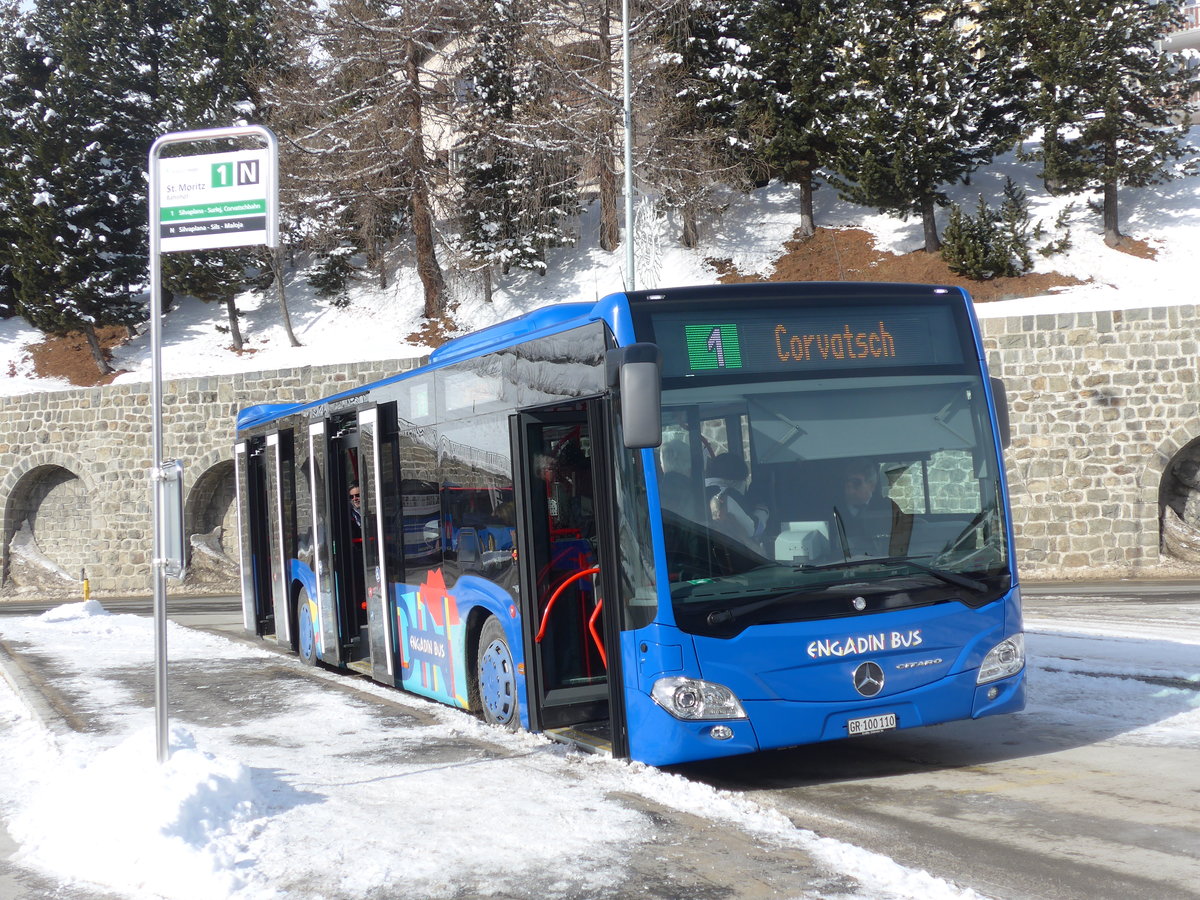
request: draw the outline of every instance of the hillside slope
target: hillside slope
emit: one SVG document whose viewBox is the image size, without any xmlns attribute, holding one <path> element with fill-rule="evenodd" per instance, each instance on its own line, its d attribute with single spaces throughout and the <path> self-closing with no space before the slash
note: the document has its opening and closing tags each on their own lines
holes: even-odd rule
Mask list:
<svg viewBox="0 0 1200 900">
<path fill-rule="evenodd" d="M 971 211 L 979 194 L 998 198 L 1007 177 L 1026 191 L 1033 220 L 1042 222 L 1048 242 L 1060 213 L 1068 223 L 1071 245 L 1065 253 L 1047 257 L 1035 254 L 1035 272 L 1022 278 L 973 283 L 951 275 L 939 256 L 923 253 L 920 222 L 880 214 L 840 201 L 828 186 L 817 192 L 818 235 L 804 242 L 793 240 L 798 222 L 798 190 L 776 182 L 749 194 L 729 194 L 722 217 L 709 223 L 700 247 L 691 252 L 675 244 L 667 221 L 639 209 L 637 281 L 638 288 L 749 279 L 910 281 L 963 284 L 977 300 L 980 316 L 1197 302 L 1195 249 L 1200 246 L 1200 125 L 1189 135 L 1194 154 L 1190 173 L 1159 187 L 1121 190 L 1121 222 L 1132 243 L 1125 253 L 1105 247 L 1090 195 L 1053 197 L 1045 192 L 1034 167 L 1009 154 L 948 193 Z M 594 212 L 583 217 L 578 245 L 553 251 L 549 275 L 515 273 L 498 284 L 492 303 L 483 302 L 478 286 L 467 277 L 450 277 L 456 303 L 441 322 L 422 319 L 420 285 L 410 261 L 400 257 L 390 287 L 382 291 L 366 278 L 353 286 L 344 309 L 315 296 L 299 271 L 288 276 L 289 310 L 301 347 L 289 347 L 274 299 L 248 294 L 239 299 L 246 348 L 240 355 L 231 350 L 222 310 L 184 297 L 165 319 L 163 365 L 168 378 L 371 359 L 419 357 L 450 336 L 483 327 L 549 303 L 595 299 L 624 287 L 625 249 L 605 253 L 596 246 Z M 0 395 L 60 389 L 99 381 L 81 338 L 46 339 L 20 320 L 0 321 L 0 385 Z M 121 328 L 104 334 L 119 381 L 145 381 L 150 375 L 148 333 L 128 339 Z"/>
</svg>

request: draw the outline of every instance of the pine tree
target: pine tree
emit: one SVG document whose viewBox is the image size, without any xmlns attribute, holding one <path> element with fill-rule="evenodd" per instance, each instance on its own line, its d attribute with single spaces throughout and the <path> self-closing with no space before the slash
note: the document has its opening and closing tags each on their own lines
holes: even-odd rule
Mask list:
<svg viewBox="0 0 1200 900">
<path fill-rule="evenodd" d="M 148 101 L 142 109 L 146 130 L 152 135 L 175 131 L 220 127 L 234 124 L 243 113 L 262 109 L 263 104 L 257 84 L 269 73 L 286 68 L 288 51 L 273 22 L 277 13 L 273 0 L 158 0 L 131 6 L 143 71 L 147 74 L 141 85 Z M 260 286 L 264 291 L 274 286 L 279 298 L 281 317 L 291 346 L 300 346 L 291 328 L 277 252 L 267 250 L 193 254 L 187 261 L 171 258 L 163 262 L 164 291 L 193 295 L 205 300 L 220 299 L 227 307 L 235 349 L 242 347 L 233 298 L 246 286 L 246 271 L 262 260 L 262 252 L 273 254 L 264 269 L 268 275 Z M 216 152 L 230 148 L 217 143 L 208 147 L 194 144 L 168 150 L 181 153 Z M 194 294 L 188 285 L 200 285 L 205 292 L 221 286 L 216 293 Z M 238 267 L 234 261 L 241 261 L 241 280 L 236 283 Z M 178 274 L 187 272 L 185 281 Z"/>
<path fill-rule="evenodd" d="M 765 165 L 768 175 L 801 186 L 801 233 L 808 236 L 814 232 L 813 193 L 816 172 L 835 149 L 830 125 L 844 113 L 844 94 L 837 82 L 836 52 L 846 43 L 848 23 L 840 8 L 820 0 L 732 0 L 726 3 L 721 46 L 727 57 L 719 70 L 734 100 L 741 133 L 747 135 L 753 155 Z"/>
<path fill-rule="evenodd" d="M 132 324 L 146 316 L 140 293 L 144 290 L 147 254 L 145 174 L 147 150 L 155 137 L 167 130 L 230 122 L 233 100 L 248 94 L 235 75 L 270 60 L 270 42 L 248 41 L 247 28 L 262 28 L 266 0 L 229 0 L 215 3 L 198 0 L 136 4 L 115 0 L 75 0 L 37 5 L 23 16 L 10 11 L 2 51 L 6 77 L 0 82 L 0 205 L 7 224 L 0 227 L 13 238 L 0 249 L 0 272 L 17 309 L 37 327 L 54 334 L 80 329 L 88 338 L 101 371 L 107 370 L 94 329 L 109 324 Z"/>
<path fill-rule="evenodd" d="M 685 247 L 696 248 L 700 239 L 700 221 L 716 213 L 723 201 L 719 196 L 723 187 L 746 188 L 753 182 L 761 167 L 756 168 L 752 144 L 738 128 L 730 82 L 723 74 L 729 54 L 724 44 L 726 12 L 725 3 L 694 0 L 677 0 L 663 8 L 656 19 L 650 20 L 646 49 L 637 69 L 648 74 L 638 83 L 638 142 L 635 150 L 637 168 L 646 191 L 659 194 L 659 205 L 678 214 L 681 221 L 680 241 Z"/>
<path fill-rule="evenodd" d="M 1102 194 L 1104 239 L 1111 247 L 1121 244 L 1118 197 L 1120 185 L 1144 187 L 1170 179 L 1170 163 L 1184 154 L 1181 141 L 1188 128 L 1187 98 L 1189 73 L 1180 60 L 1158 49 L 1156 43 L 1180 18 L 1177 4 L 1145 0 L 1051 0 L 1035 3 L 1025 0 L 997 0 L 995 10 L 1009 21 L 1007 52 L 1020 59 L 1028 82 L 1029 116 L 1043 131 L 1041 150 L 1032 155 L 1042 162 L 1046 186 L 1055 191 L 1094 190 Z"/>
<path fill-rule="evenodd" d="M 302 0 L 292 0 L 288 15 L 296 32 L 293 43 L 304 62 L 265 80 L 264 95 L 284 144 L 281 165 L 287 179 L 281 190 L 291 216 L 304 223 L 315 249 L 328 251 L 352 240 L 385 285 L 389 252 L 400 232 L 412 234 L 417 271 L 424 287 L 424 314 L 432 319 L 444 312 L 447 287 L 436 252 L 433 205 L 442 170 L 424 146 L 430 107 L 438 102 L 426 64 L 436 48 L 443 46 L 453 32 L 453 4 L 422 0 L 399 4 L 370 0 L 336 0 L 323 8 L 311 8 Z"/>
<path fill-rule="evenodd" d="M 850 84 L 847 106 L 834 128 L 837 147 L 832 163 L 837 173 L 835 181 L 846 199 L 905 217 L 915 214 L 922 218 L 926 252 L 940 249 L 934 209 L 949 202 L 942 187 L 968 175 L 1012 142 L 1020 124 L 1001 89 L 1001 58 L 986 45 L 971 3 L 961 0 L 854 0 L 845 14 L 856 36 L 836 55 L 838 76 Z"/>
<path fill-rule="evenodd" d="M 547 249 L 573 241 L 567 223 L 578 211 L 578 190 L 571 142 L 556 126 L 557 107 L 539 58 L 521 50 L 535 37 L 526 26 L 529 16 L 522 3 L 488 0 L 479 11 L 463 56 L 467 58 L 460 72 L 461 101 L 455 111 L 464 132 L 454 151 L 462 161 L 459 177 L 462 187 L 461 214 L 462 244 L 467 254 L 484 266 L 489 297 L 492 267 L 499 267 L 504 274 L 514 267 L 545 274 Z"/>
<path fill-rule="evenodd" d="M 144 276 L 145 258 L 137 209 L 127 202 L 139 190 L 144 163 L 134 172 L 126 157 L 133 152 L 131 104 L 118 93 L 123 81 L 101 86 L 95 76 L 121 70 L 125 64 L 118 4 L 101 1 L 38 6 L 20 22 L 21 33 L 8 35 L 4 52 L 7 76 L 0 87 L 0 107 L 4 110 L 0 186 L 15 242 L 3 249 L 16 308 L 36 327 L 53 335 L 79 330 L 85 333 L 101 373 L 109 371 L 95 334 L 98 326 L 134 323 L 144 314 L 133 293 Z"/>
</svg>

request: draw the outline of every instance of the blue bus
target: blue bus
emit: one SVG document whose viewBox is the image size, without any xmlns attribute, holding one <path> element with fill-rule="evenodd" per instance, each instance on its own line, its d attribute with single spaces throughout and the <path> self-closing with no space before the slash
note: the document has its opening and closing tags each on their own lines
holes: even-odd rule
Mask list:
<svg viewBox="0 0 1200 900">
<path fill-rule="evenodd" d="M 613 294 L 598 301 L 553 305 L 445 343 L 420 367 L 310 403 L 258 405 L 239 412 L 235 445 L 245 628 L 294 650 L 307 663 L 352 669 L 389 685 L 474 712 L 495 725 L 531 730 L 591 750 L 660 766 L 1016 711 L 1024 707 L 1024 642 L 1002 453 L 1009 431 L 1002 383 L 988 377 L 972 301 L 961 288 L 900 284 L 776 283 L 689 287 Z"/>
</svg>

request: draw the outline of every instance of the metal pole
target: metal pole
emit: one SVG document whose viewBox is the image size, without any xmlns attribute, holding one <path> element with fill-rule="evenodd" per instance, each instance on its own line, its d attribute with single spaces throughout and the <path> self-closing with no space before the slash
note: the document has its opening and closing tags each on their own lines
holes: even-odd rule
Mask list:
<svg viewBox="0 0 1200 900">
<path fill-rule="evenodd" d="M 157 760 L 161 764 L 169 758 L 167 675 L 166 555 L 163 516 L 163 482 L 162 369 L 161 228 L 158 162 L 163 148 L 171 144 L 256 135 L 266 141 L 273 157 L 277 158 L 277 139 L 270 130 L 262 126 L 237 126 L 233 127 L 179 132 L 158 137 L 149 151 L 148 207 L 151 346 L 151 369 L 152 466 L 151 471 L 153 554 L 151 560 L 155 643 L 155 695 Z M 267 204 L 267 245 L 273 247 L 278 244 L 278 209 L 272 202 Z M 268 197 L 278 197 L 278 173 L 275 164 L 268 167 Z"/>
<path fill-rule="evenodd" d="M 623 0 L 623 73 L 624 115 L 624 181 L 626 216 L 626 257 L 628 276 L 628 290 L 636 290 L 635 253 L 634 249 L 633 162 L 633 136 L 630 13 L 630 0 Z"/>
<path fill-rule="evenodd" d="M 161 354 L 162 334 L 161 285 L 159 185 L 157 155 L 160 145 L 156 141 L 151 151 L 149 172 L 150 283 L 151 359 L 152 377 L 151 381 L 152 459 L 151 478 L 153 553 L 151 562 L 152 574 L 155 650 L 155 694 L 157 759 L 160 764 L 165 763 L 169 755 L 167 704 L 167 650 L 164 551 L 162 536 L 162 508 L 161 471 L 163 454 Z"/>
</svg>

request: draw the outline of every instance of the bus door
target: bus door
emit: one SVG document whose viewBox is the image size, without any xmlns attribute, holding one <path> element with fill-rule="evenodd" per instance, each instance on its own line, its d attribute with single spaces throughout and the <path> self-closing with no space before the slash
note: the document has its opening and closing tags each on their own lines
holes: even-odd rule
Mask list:
<svg viewBox="0 0 1200 900">
<path fill-rule="evenodd" d="M 240 566 L 244 621 L 247 630 L 257 635 L 273 634 L 275 630 L 267 507 L 265 444 L 264 438 L 254 438 L 235 444 L 235 462 L 238 497 Z"/>
<path fill-rule="evenodd" d="M 277 642 L 286 646 L 292 646 L 292 631 L 289 613 L 290 600 L 289 593 L 290 582 L 289 563 L 294 551 L 290 538 L 293 507 L 290 482 L 291 442 L 289 434 L 276 432 L 265 437 L 265 451 L 262 455 L 266 489 L 266 523 L 269 534 L 267 546 L 270 558 L 269 575 Z"/>
<path fill-rule="evenodd" d="M 329 558 L 334 578 L 336 615 L 338 627 L 339 661 L 370 674 L 368 628 L 368 612 L 363 545 L 369 533 L 363 526 L 362 478 L 357 417 L 352 414 L 330 419 L 328 463 L 328 512 Z M 355 661 L 369 660 L 364 666 L 354 666 Z"/>
<path fill-rule="evenodd" d="M 604 602 L 616 592 L 610 588 L 614 542 L 603 492 L 606 444 L 599 434 L 601 421 L 595 401 L 570 411 L 523 413 L 515 417 L 515 451 L 521 479 L 517 488 L 522 610 L 524 628 L 527 694 L 531 728 L 594 750 L 614 751 L 612 711 L 623 708 L 619 700 L 619 602 Z M 623 722 L 618 722 L 619 743 L 623 744 Z"/>
<path fill-rule="evenodd" d="M 396 504 L 394 443 L 385 436 L 385 424 L 380 418 L 391 411 L 390 407 L 375 407 L 358 411 L 358 488 L 360 496 L 357 513 L 360 518 L 364 602 L 366 607 L 371 677 L 383 683 L 397 685 L 393 633 L 394 609 L 387 587 L 393 577 L 403 577 L 398 552 L 400 540 L 388 523 L 395 521 Z"/>
</svg>

